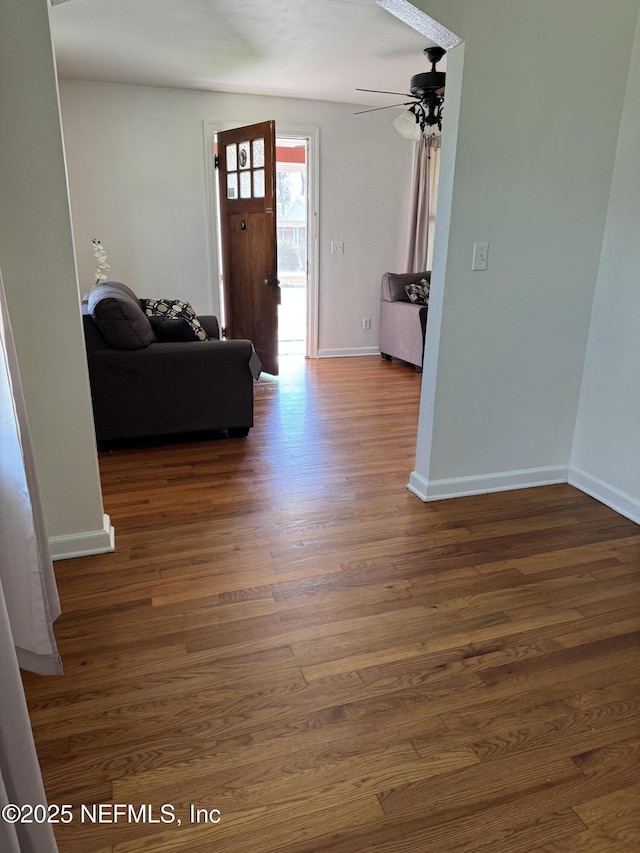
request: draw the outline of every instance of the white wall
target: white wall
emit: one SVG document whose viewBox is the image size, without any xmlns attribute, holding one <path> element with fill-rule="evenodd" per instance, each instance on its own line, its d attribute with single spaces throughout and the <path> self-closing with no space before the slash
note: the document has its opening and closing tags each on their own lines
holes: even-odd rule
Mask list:
<svg viewBox="0 0 640 853">
<path fill-rule="evenodd" d="M 594 302 L 573 452 L 571 481 L 640 522 L 640 113 L 640 23 L 636 35 L 615 163 L 612 188 Z"/>
<path fill-rule="evenodd" d="M 94 263 L 90 240 L 98 236 L 107 251 L 113 279 L 127 282 L 141 296 L 178 296 L 189 300 L 201 314 L 216 309 L 213 281 L 217 279 L 210 265 L 203 121 L 251 123 L 273 118 L 278 126 L 319 127 L 320 166 L 319 351 L 323 355 L 376 352 L 381 273 L 399 269 L 403 258 L 412 147 L 391 128 L 392 112 L 354 116 L 354 106 L 333 103 L 62 80 L 61 101 L 81 289 L 87 290 L 93 282 Z M 330 255 L 331 240 L 344 241 L 344 256 Z M 362 317 L 372 318 L 370 331 L 362 331 Z"/>
<path fill-rule="evenodd" d="M 466 41 L 448 55 L 448 117 L 460 97 L 456 150 L 444 136 L 441 185 L 452 214 L 436 243 L 425 362 L 438 367 L 435 375 L 425 368 L 416 467 L 409 486 L 424 499 L 567 479 L 593 297 L 601 249 L 630 53 L 639 10 L 638 0 L 574 0 L 515 3 L 510 0 L 418 0 L 417 5 Z M 488 271 L 471 272 L 473 242 L 490 241 Z"/>
<path fill-rule="evenodd" d="M 54 556 L 86 550 L 98 551 L 110 548 L 108 518 L 103 514 L 86 363 L 77 295 L 77 282 L 61 133 L 55 70 L 49 30 L 48 7 L 44 0 L 2 0 L 0 14 L 0 260 L 23 383 L 46 522 Z"/>
</svg>

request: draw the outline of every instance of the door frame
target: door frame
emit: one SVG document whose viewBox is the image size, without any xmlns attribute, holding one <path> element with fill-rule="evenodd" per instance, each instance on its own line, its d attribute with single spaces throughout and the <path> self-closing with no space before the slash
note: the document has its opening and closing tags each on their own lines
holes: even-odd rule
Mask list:
<svg viewBox="0 0 640 853">
<path fill-rule="evenodd" d="M 318 314 L 319 294 L 319 127 L 283 125 L 276 122 L 276 138 L 292 138 L 307 140 L 307 308 L 306 357 L 316 359 L 318 354 L 319 318 Z M 217 180 L 214 159 L 214 139 L 218 132 L 256 123 L 255 117 L 250 121 L 240 121 L 228 122 L 208 120 L 203 120 L 203 134 L 205 161 L 208 261 L 212 313 L 222 319 L 220 248 L 218 235 L 219 207 L 216 188 Z"/>
</svg>

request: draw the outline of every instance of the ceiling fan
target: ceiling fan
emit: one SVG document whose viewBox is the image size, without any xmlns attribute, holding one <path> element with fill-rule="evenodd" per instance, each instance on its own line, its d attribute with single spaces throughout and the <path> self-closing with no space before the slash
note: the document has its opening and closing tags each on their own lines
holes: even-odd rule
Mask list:
<svg viewBox="0 0 640 853">
<path fill-rule="evenodd" d="M 411 77 L 410 93 L 387 92 L 382 90 L 362 89 L 356 91 L 375 92 L 385 94 L 403 95 L 413 99 L 398 104 L 358 111 L 359 114 L 402 106 L 409 107 L 407 111 L 414 117 L 410 120 L 414 127 L 409 129 L 411 133 L 403 134 L 411 138 L 418 127 L 420 133 L 424 133 L 427 127 L 436 127 L 442 130 L 442 110 L 444 99 L 446 72 L 436 71 L 436 65 L 446 53 L 444 49 L 438 46 L 427 47 L 423 52 L 432 65 L 431 71 L 417 74 Z"/>
</svg>

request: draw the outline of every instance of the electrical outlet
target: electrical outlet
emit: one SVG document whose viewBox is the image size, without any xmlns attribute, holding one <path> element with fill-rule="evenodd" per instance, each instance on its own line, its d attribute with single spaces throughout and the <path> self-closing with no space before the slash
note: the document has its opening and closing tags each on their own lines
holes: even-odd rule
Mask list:
<svg viewBox="0 0 640 853">
<path fill-rule="evenodd" d="M 344 255 L 344 243 L 341 241 L 331 241 L 331 254 L 336 255 Z"/>
<path fill-rule="evenodd" d="M 363 318 L 362 322 L 362 326 L 363 330 L 370 330 L 371 325 L 371 321 L 370 318 Z"/>
</svg>

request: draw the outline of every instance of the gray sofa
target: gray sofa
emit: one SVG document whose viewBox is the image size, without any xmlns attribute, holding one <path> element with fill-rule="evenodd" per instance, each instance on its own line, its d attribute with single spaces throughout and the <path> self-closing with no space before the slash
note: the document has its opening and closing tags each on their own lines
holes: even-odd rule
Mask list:
<svg viewBox="0 0 640 853">
<path fill-rule="evenodd" d="M 397 274 L 388 272 L 382 275 L 381 288 L 379 347 L 382 358 L 388 360 L 393 357 L 412 364 L 418 372 L 422 372 L 428 306 L 412 303 L 405 290 L 407 285 L 416 284 L 425 279 L 430 283 L 430 272 Z"/>
<path fill-rule="evenodd" d="M 131 438 L 227 429 L 229 436 L 245 437 L 253 425 L 253 384 L 260 371 L 260 365 L 251 342 L 247 340 L 219 340 L 218 320 L 212 316 L 199 316 L 200 335 L 199 340 L 180 318 L 148 317 L 143 309 L 144 305 L 127 286 L 116 282 L 105 282 L 94 287 L 83 302 L 83 322 L 96 435 L 99 442 Z"/>
</svg>

